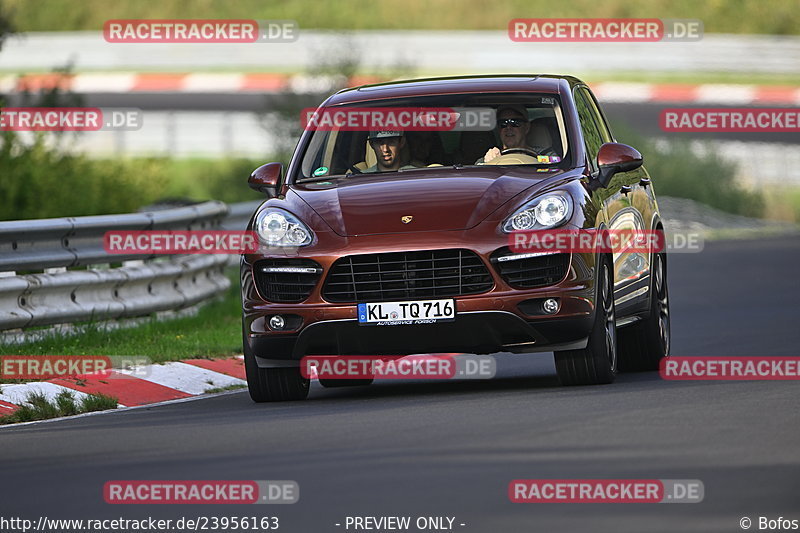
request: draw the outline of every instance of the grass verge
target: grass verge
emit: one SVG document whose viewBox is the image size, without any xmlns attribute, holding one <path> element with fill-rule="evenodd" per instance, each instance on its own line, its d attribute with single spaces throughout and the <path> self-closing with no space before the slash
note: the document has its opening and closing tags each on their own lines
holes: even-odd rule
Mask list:
<svg viewBox="0 0 800 533">
<path fill-rule="evenodd" d="M 0 425 L 49 419 L 117 408 L 118 401 L 114 398 L 104 395 L 89 395 L 78 401 L 72 391 L 63 390 L 51 402 L 42 393 L 32 393 L 28 395 L 27 403 L 22 405 L 12 414 L 0 417 Z"/>
<path fill-rule="evenodd" d="M 773 220 L 795 222 L 800 224 L 800 186 L 791 186 L 773 187 L 765 188 L 763 193 L 766 203 L 769 207 L 769 211 L 766 217 Z"/>
<path fill-rule="evenodd" d="M 673 141 L 660 145 L 653 139 L 642 135 L 625 123 L 617 121 L 611 125 L 617 139 L 636 148 L 644 157 L 644 165 L 653 179 L 654 187 L 658 196 L 668 196 L 690 199 L 729 213 L 756 218 L 763 217 L 765 210 L 765 200 L 761 191 L 748 189 L 732 178 L 736 173 L 735 165 L 722 159 L 716 152 L 710 150 L 704 156 L 694 153 L 688 141 Z"/>
<path fill-rule="evenodd" d="M 758 85 L 795 87 L 800 85 L 800 75 L 788 73 L 750 73 L 728 72 L 700 72 L 682 71 L 672 72 L 621 71 L 617 72 L 586 72 L 575 75 L 590 84 L 604 82 L 621 82 L 683 84 L 688 85 L 709 84 Z"/>
<path fill-rule="evenodd" d="M 31 145 L 25 144 L 12 132 L 4 132 L 0 141 L 0 168 L 4 168 L 4 176 L 0 183 L 0 220 L 31 219 L 135 212 L 140 207 L 166 199 L 201 201 L 214 199 L 229 202 L 256 200 L 264 197 L 247 187 L 247 178 L 255 167 L 273 159 L 259 161 L 242 158 L 214 159 L 124 158 L 111 160 L 90 158 L 84 155 L 67 153 L 46 146 L 41 137 Z"/>
</svg>

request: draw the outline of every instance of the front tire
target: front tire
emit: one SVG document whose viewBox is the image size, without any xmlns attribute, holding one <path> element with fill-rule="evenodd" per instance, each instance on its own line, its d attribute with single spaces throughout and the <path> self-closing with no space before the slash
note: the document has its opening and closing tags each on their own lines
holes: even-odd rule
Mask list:
<svg viewBox="0 0 800 533">
<path fill-rule="evenodd" d="M 373 378 L 357 379 L 333 379 L 319 378 L 319 382 L 323 387 L 328 388 L 350 387 L 359 386 L 367 386 L 372 384 L 374 380 Z"/>
<path fill-rule="evenodd" d="M 620 330 L 620 364 L 623 371 L 633 372 L 638 371 L 653 371 L 658 370 L 661 359 L 669 355 L 670 345 L 670 319 L 666 261 L 666 254 L 662 252 L 655 255 L 652 273 L 652 281 L 650 299 L 650 309 L 647 318 Z"/>
<path fill-rule="evenodd" d="M 595 321 L 585 349 L 558 351 L 554 353 L 557 375 L 563 385 L 592 385 L 613 383 L 617 372 L 617 337 L 613 288 L 613 270 L 608 259 L 603 257 L 599 266 L 598 287 L 596 302 Z"/>
<path fill-rule="evenodd" d="M 257 403 L 299 400 L 305 399 L 308 395 L 310 387 L 310 380 L 301 375 L 300 367 L 259 368 L 254 355 L 248 347 L 248 343 L 245 338 L 244 347 L 244 360 L 249 393 L 252 400 Z"/>
</svg>

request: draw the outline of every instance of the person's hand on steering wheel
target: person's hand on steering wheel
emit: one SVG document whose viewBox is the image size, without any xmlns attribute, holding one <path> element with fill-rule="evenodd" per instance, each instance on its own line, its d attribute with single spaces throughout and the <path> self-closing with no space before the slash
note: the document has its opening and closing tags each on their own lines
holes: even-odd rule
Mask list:
<svg viewBox="0 0 800 533">
<path fill-rule="evenodd" d="M 487 163 L 492 160 L 501 155 L 501 151 L 498 147 L 494 147 L 490 149 L 489 149 L 484 156 L 484 162 Z"/>
<path fill-rule="evenodd" d="M 498 157 L 511 154 L 521 154 L 528 155 L 532 157 L 536 157 L 540 154 L 538 152 L 529 148 L 520 147 L 518 148 L 509 148 L 501 150 L 497 147 L 493 147 L 487 151 L 484 157 L 484 163 L 488 163 Z"/>
</svg>

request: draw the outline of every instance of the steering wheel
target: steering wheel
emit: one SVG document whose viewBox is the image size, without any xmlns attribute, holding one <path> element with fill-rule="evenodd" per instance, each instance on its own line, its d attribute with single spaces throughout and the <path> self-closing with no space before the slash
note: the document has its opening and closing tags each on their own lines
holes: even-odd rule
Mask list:
<svg viewBox="0 0 800 533">
<path fill-rule="evenodd" d="M 510 148 L 501 151 L 501 155 L 516 154 L 520 154 L 529 155 L 533 157 L 537 157 L 539 155 L 536 151 L 525 148 Z"/>
<path fill-rule="evenodd" d="M 487 165 L 511 165 L 532 164 L 536 164 L 538 161 L 536 152 L 526 148 L 511 148 L 501 151 L 502 154 L 485 163 Z"/>
</svg>

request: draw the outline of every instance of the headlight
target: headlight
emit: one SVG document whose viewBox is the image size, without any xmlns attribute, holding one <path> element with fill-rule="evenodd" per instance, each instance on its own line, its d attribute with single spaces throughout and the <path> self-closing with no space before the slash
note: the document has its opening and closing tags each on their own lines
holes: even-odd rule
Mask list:
<svg viewBox="0 0 800 533">
<path fill-rule="evenodd" d="M 306 246 L 312 242 L 312 232 L 296 217 L 288 212 L 275 208 L 268 208 L 258 214 L 255 220 L 255 230 L 264 243 L 269 246 L 290 247 Z"/>
<path fill-rule="evenodd" d="M 506 233 L 528 230 L 552 228 L 564 223 L 569 218 L 572 208 L 572 201 L 568 194 L 548 194 L 528 202 L 515 212 L 503 223 L 502 230 Z"/>
</svg>

